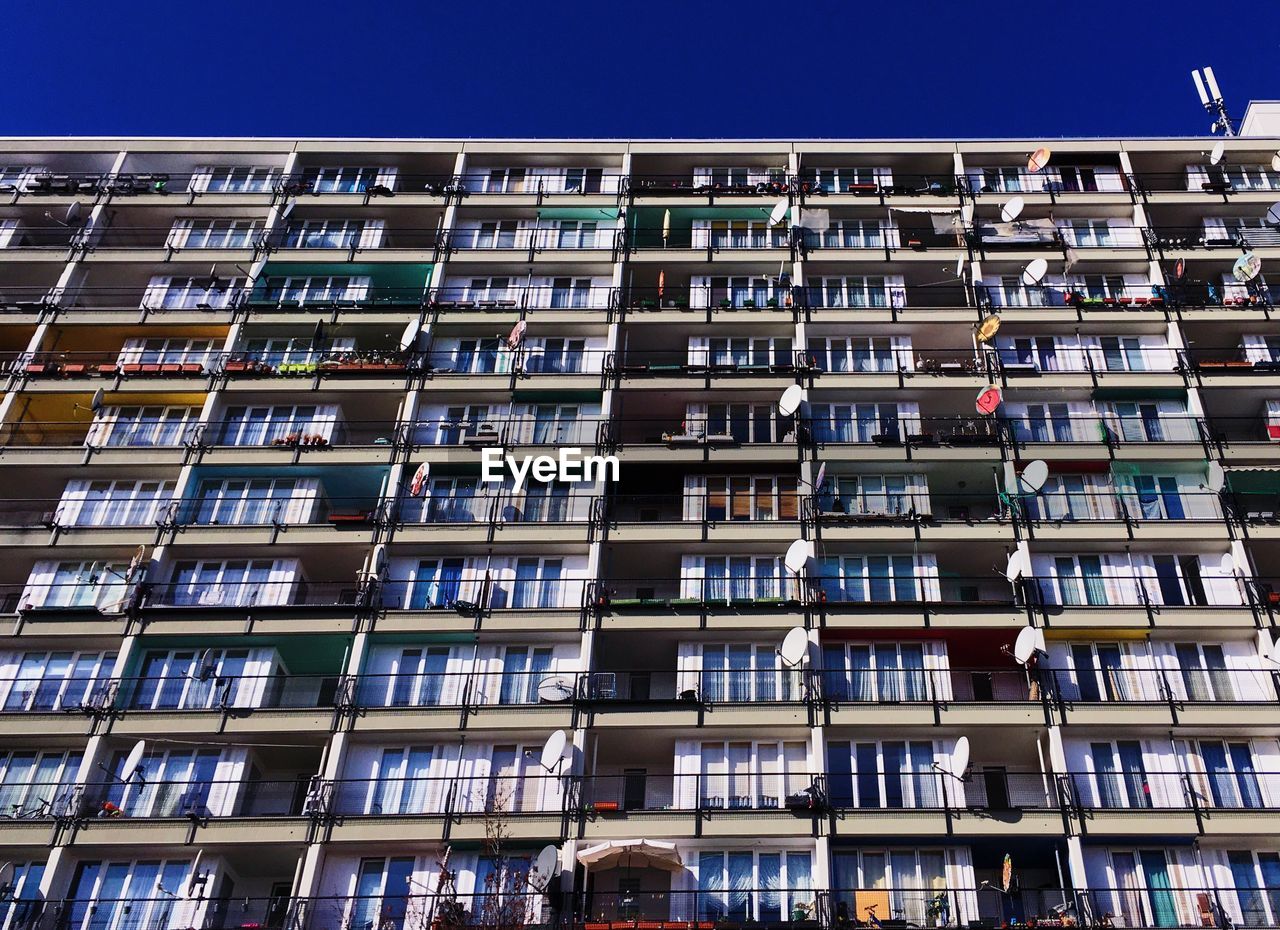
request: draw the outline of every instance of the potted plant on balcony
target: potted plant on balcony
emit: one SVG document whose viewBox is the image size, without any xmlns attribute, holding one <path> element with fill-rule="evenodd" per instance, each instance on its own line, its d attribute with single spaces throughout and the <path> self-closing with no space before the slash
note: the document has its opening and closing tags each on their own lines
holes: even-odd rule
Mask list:
<svg viewBox="0 0 1280 930">
<path fill-rule="evenodd" d="M 732 303 L 730 299 L 726 298 L 721 298 L 717 303 L 717 309 L 729 309 L 732 307 Z"/>
</svg>

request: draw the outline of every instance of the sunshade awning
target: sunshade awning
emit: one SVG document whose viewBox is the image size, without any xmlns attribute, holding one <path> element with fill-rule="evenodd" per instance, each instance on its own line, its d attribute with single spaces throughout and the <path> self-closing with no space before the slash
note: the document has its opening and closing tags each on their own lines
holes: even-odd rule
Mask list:
<svg viewBox="0 0 1280 930">
<path fill-rule="evenodd" d="M 679 871 L 683 866 L 674 843 L 644 839 L 621 839 L 608 841 L 579 851 L 576 858 L 589 870 L 601 871 L 616 867 L 639 868 L 653 867 L 669 871 Z"/>
</svg>

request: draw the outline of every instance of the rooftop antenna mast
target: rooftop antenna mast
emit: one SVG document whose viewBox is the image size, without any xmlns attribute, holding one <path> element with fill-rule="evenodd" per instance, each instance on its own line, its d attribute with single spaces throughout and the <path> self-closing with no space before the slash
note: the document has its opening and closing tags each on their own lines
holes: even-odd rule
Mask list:
<svg viewBox="0 0 1280 930">
<path fill-rule="evenodd" d="M 1207 112 L 1214 117 L 1210 132 L 1215 133 L 1221 131 L 1225 136 L 1232 137 L 1236 135 L 1234 124 L 1227 112 L 1226 106 L 1211 67 L 1206 66 L 1202 69 L 1194 69 L 1191 74 L 1201 102 Z"/>
</svg>

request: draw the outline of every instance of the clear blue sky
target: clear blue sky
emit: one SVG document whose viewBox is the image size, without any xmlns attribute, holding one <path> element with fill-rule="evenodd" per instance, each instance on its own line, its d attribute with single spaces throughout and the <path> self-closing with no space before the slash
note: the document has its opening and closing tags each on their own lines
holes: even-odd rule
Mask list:
<svg viewBox="0 0 1280 930">
<path fill-rule="evenodd" d="M 572 0 L 515 3 L 508 0 L 345 0 L 6 0 L 0 49 L 0 134 L 492 136 L 935 137 L 1205 134 L 1208 124 L 1188 75 L 1192 67 L 1211 63 L 1237 120 L 1249 99 L 1280 98 L 1280 2 L 1081 0 L 1062 2 L 815 2 Z"/>
</svg>

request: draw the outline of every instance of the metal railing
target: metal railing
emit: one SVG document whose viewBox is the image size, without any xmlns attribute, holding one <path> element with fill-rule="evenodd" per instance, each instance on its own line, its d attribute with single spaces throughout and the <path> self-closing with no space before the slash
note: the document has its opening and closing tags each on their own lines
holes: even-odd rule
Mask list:
<svg viewBox="0 0 1280 930">
<path fill-rule="evenodd" d="M 353 678 L 353 702 L 356 707 L 367 709 L 395 709 L 509 707 L 564 704 L 572 701 L 579 692 L 587 673 L 574 670 L 547 670 L 520 671 L 497 669 L 490 670 L 405 672 L 392 674 L 364 673 Z"/>
<path fill-rule="evenodd" d="M 907 414 L 890 419 L 879 413 L 865 418 L 840 414 L 825 416 L 817 415 L 810 403 L 810 416 L 802 422 L 806 439 L 815 445 L 838 444 L 871 444 L 883 446 L 913 445 L 918 446 L 999 446 L 1002 436 L 999 421 L 974 416 L 950 417 L 923 416 Z M 831 404 L 836 407 L 853 405 Z"/>
<path fill-rule="evenodd" d="M 1066 704 L 1162 704 L 1166 703 L 1187 704 L 1231 703 L 1236 704 L 1272 704 L 1278 699 L 1276 671 L 1269 668 L 1202 668 L 1198 667 L 1146 668 L 1096 667 L 1056 668 L 1042 666 L 1037 669 L 1037 677 L 1053 700 Z"/>
<path fill-rule="evenodd" d="M 1153 772 L 1138 768 L 1121 768 L 1105 771 L 1063 773 L 1056 776 L 1065 791 L 1071 805 L 1081 810 L 1211 810 L 1234 811 L 1274 810 L 1280 807 L 1280 799 L 1275 798 L 1276 773 L 1248 771 L 1240 772 L 1227 769 L 1224 762 L 1224 769 L 1207 772 Z"/>
<path fill-rule="evenodd" d="M 1160 608 L 1191 607 L 1236 608 L 1251 603 L 1250 598 L 1260 580 L 1235 575 L 1187 577 L 1181 575 L 1161 577 L 1154 570 L 1149 574 L 1116 572 L 1109 569 L 1106 574 L 1076 574 L 1052 576 L 1025 576 L 1020 580 L 1027 596 L 1034 606 L 1071 608 L 1126 607 Z"/>
<path fill-rule="evenodd" d="M 275 779 L 251 778 L 231 780 L 203 780 L 194 777 L 183 780 L 148 780 L 128 785 L 113 782 L 85 785 L 80 798 L 79 817 L 133 820 L 187 818 L 202 820 L 221 818 L 273 818 L 302 816 L 305 812 L 309 778 Z"/>
<path fill-rule="evenodd" d="M 684 523 L 692 522 L 710 524 L 733 522 L 798 522 L 801 517 L 801 503 L 807 496 L 796 490 L 785 490 L 772 488 L 768 490 L 750 488 L 673 494 L 613 494 L 603 498 L 602 520 L 610 524 Z"/>
<path fill-rule="evenodd" d="M 215 669 L 195 669 L 191 675 L 129 676 L 113 681 L 109 706 L 122 711 L 171 712 L 242 710 L 255 709 L 313 709 L 334 707 L 340 696 L 340 677 L 335 674 L 288 674 L 283 672 L 267 675 L 222 674 Z"/>
<path fill-rule="evenodd" d="M 572 486 L 560 485 L 544 494 L 535 488 L 520 492 L 504 489 L 491 492 L 475 491 L 458 491 L 437 494 L 427 493 L 421 497 L 403 496 L 390 511 L 390 518 L 400 526 L 427 524 L 585 523 L 592 519 L 596 502 L 603 498 L 590 492 Z"/>
<path fill-rule="evenodd" d="M 544 575 L 521 576 L 514 579 L 495 579 L 487 574 L 482 577 L 445 576 L 416 579 L 389 578 L 380 585 L 381 606 L 390 610 L 447 610 L 468 613 L 510 609 L 515 610 L 548 610 L 581 609 L 587 582 L 585 578 Z"/>
<path fill-rule="evenodd" d="M 513 770 L 478 776 L 429 776 L 398 778 L 340 778 L 324 784 L 326 811 L 339 816 L 390 816 L 497 813 L 514 815 L 560 813 L 565 809 L 566 792 L 575 786 L 565 775 L 538 770 L 538 775 Z"/>
<path fill-rule="evenodd" d="M 359 585 L 354 581 L 309 581 L 294 579 L 276 582 L 264 581 L 190 581 L 148 584 L 144 591 L 142 606 L 164 608 L 295 608 L 314 607 L 337 608 L 346 612 L 354 611 L 359 602 Z"/>
</svg>

